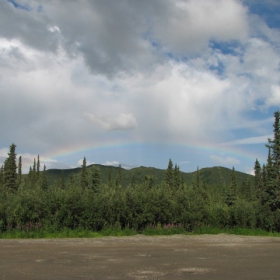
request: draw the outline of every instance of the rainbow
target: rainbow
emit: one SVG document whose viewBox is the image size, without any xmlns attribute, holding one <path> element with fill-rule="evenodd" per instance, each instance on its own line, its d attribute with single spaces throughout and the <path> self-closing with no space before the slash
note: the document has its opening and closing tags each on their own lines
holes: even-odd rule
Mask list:
<svg viewBox="0 0 280 280">
<path fill-rule="evenodd" d="M 181 143 L 179 142 L 175 143 L 153 142 L 118 142 L 108 142 L 104 144 L 96 143 L 85 143 L 73 144 L 55 149 L 48 152 L 43 156 L 45 157 L 58 160 L 61 158 L 76 154 L 81 154 L 81 152 L 85 156 L 92 151 L 100 150 L 121 149 L 127 148 L 134 149 L 139 148 L 147 146 L 159 145 L 169 147 L 173 147 L 185 149 L 194 149 L 198 151 L 203 151 L 206 153 L 211 154 L 209 153 L 228 156 L 237 157 L 241 159 L 251 160 L 253 163 L 257 158 L 262 159 L 267 156 L 260 152 L 257 154 L 249 149 L 239 147 L 242 145 L 209 144 L 204 142 L 188 143 Z M 265 148 L 264 146 L 264 151 L 266 151 Z"/>
</svg>

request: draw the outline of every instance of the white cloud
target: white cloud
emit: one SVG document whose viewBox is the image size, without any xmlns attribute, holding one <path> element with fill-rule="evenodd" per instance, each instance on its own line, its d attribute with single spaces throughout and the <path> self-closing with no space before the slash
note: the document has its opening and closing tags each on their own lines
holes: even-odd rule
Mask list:
<svg viewBox="0 0 280 280">
<path fill-rule="evenodd" d="M 280 86 L 272 85 L 271 88 L 271 95 L 267 98 L 266 102 L 266 106 L 268 107 L 273 106 L 280 106 Z"/>
<path fill-rule="evenodd" d="M 212 155 L 210 157 L 212 161 L 218 164 L 224 165 L 225 166 L 232 165 L 232 166 L 240 164 L 240 161 L 236 158 L 228 156 Z"/>
<path fill-rule="evenodd" d="M 7 158 L 8 157 L 9 149 L 10 148 L 8 148 L 4 147 L 6 148 L 1 148 L 0 151 L 0 157 L 4 157 Z"/>
<path fill-rule="evenodd" d="M 165 19 L 161 18 L 155 23 L 155 37 L 159 39 L 171 52 L 177 52 L 181 54 L 186 54 L 190 52 L 199 53 L 203 48 L 207 47 L 209 40 L 214 39 L 219 41 L 244 40 L 248 34 L 248 28 L 247 9 L 239 1 L 233 0 L 214 0 L 210 1 L 206 0 L 201 0 L 199 1 L 193 0 L 187 1 L 168 1 L 170 10 Z"/>
<path fill-rule="evenodd" d="M 61 0 L 44 2 L 28 1 L 31 10 L 17 9 L 7 1 L 1 2 L 0 19 L 0 73 L 1 100 L 0 105 L 1 130 L 1 147 L 18 140 L 22 150 L 31 151 L 31 165 L 34 154 L 66 146 L 75 146 L 82 140 L 96 145 L 128 142 L 145 143 L 153 142 L 193 144 L 203 140 L 208 143 L 225 142 L 232 144 L 259 143 L 263 141 L 263 136 L 251 137 L 249 135 L 268 135 L 272 129 L 267 118 L 267 111 L 280 105 L 279 72 L 280 55 L 278 46 L 280 42 L 279 29 L 269 27 L 258 17 L 250 15 L 248 9 L 239 0 L 133 1 L 83 1 L 83 5 L 71 0 L 67 5 Z M 237 131 L 246 129 L 242 140 Z M 220 42 L 230 47 L 227 51 L 223 51 L 223 45 L 219 46 Z M 48 167 L 59 163 L 49 160 Z M 41 12 L 37 12 L 38 3 L 42 4 Z M 225 162 L 233 160 L 222 157 Z M 212 45 L 214 39 L 218 46 Z M 76 160 L 70 164 L 76 165 Z"/>
<path fill-rule="evenodd" d="M 121 164 L 117 161 L 105 161 L 107 162 L 103 163 L 103 165 L 110 166 L 118 166 Z"/>
<path fill-rule="evenodd" d="M 101 117 L 97 117 L 95 114 L 85 113 L 84 116 L 94 123 L 100 126 L 104 129 L 107 130 L 128 130 L 136 128 L 137 124 L 135 119 L 133 115 L 129 114 L 121 113 L 115 116 L 113 115 L 105 116 Z"/>
<path fill-rule="evenodd" d="M 254 172 L 254 168 L 250 167 L 245 167 L 245 168 L 244 172 L 251 175 L 255 175 Z"/>
</svg>

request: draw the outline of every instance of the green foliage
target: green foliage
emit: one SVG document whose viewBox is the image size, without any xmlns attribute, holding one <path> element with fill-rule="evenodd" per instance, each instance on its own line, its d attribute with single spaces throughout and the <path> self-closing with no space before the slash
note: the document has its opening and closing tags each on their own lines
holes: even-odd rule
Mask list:
<svg viewBox="0 0 280 280">
<path fill-rule="evenodd" d="M 122 178 L 122 187 L 129 187 L 134 181 L 134 185 L 143 184 L 145 176 L 149 176 L 153 179 L 154 185 L 158 185 L 165 181 L 166 170 L 159 169 L 151 167 L 144 167 L 142 166 L 128 170 L 121 168 Z M 199 170 L 200 179 L 201 185 L 205 184 L 214 186 L 231 185 L 231 170 L 223 167 L 212 167 L 210 168 L 203 168 Z M 119 167 L 109 166 L 95 164 L 85 167 L 88 171 L 89 175 L 88 179 L 91 180 L 90 175 L 92 167 L 98 167 L 100 171 L 100 178 L 101 184 L 114 185 L 119 171 Z M 186 183 L 187 184 L 192 184 L 195 180 L 197 175 L 197 171 L 188 173 L 181 172 L 178 165 L 180 180 L 180 184 Z M 46 171 L 48 183 L 50 185 L 54 185 L 60 176 L 62 170 L 58 169 L 50 169 Z M 254 185 L 254 177 L 248 174 L 236 171 L 235 172 L 238 186 L 242 185 L 243 180 L 244 181 L 250 180 L 251 184 Z M 66 182 L 70 180 L 70 176 L 80 176 L 81 171 L 81 167 L 77 168 L 63 170 L 64 176 Z M 175 174 L 175 166 L 172 173 Z M 23 174 L 23 178 L 27 177 Z"/>
<path fill-rule="evenodd" d="M 99 189 L 101 185 L 100 170 L 98 167 L 94 166 L 93 167 L 91 171 L 91 178 L 90 187 L 95 191 L 93 192 L 98 192 Z"/>
<path fill-rule="evenodd" d="M 0 192 L 3 192 L 4 180 L 4 168 L 3 164 L 0 168 Z"/>
<path fill-rule="evenodd" d="M 41 176 L 40 187 L 44 190 L 46 190 L 48 187 L 48 182 L 46 172 L 46 167 L 44 164 L 44 167 L 43 172 Z"/>
<path fill-rule="evenodd" d="M 18 186 L 20 185 L 22 176 L 22 158 L 20 155 L 18 162 L 18 176 L 17 174 L 18 180 L 17 178 L 18 183 L 17 181 Z"/>
<path fill-rule="evenodd" d="M 268 139 L 269 144 L 268 142 L 267 146 L 269 150 L 269 153 L 266 168 L 267 173 L 266 184 L 264 187 L 265 191 L 265 195 L 263 197 L 263 201 L 269 206 L 272 211 L 277 211 L 280 207 L 280 122 L 280 111 L 276 111 L 274 114 L 275 120 L 273 127 L 274 127 L 274 139 Z"/>
<path fill-rule="evenodd" d="M 119 236 L 140 233 L 151 235 L 187 233 L 213 233 L 222 232 L 233 233 L 256 232 L 260 229 L 272 232 L 280 231 L 280 178 L 280 138 L 279 125 L 280 115 L 275 113 L 274 139 L 269 141 L 269 150 L 267 164 L 261 168 L 259 162 L 255 161 L 255 177 L 221 167 L 207 168 L 188 174 L 181 172 L 177 164 L 173 169 L 173 164 L 170 158 L 167 170 L 158 170 L 154 168 L 139 167 L 130 171 L 126 169 L 97 165 L 87 167 L 85 156 L 81 168 L 63 171 L 59 170 L 46 170 L 40 171 L 40 158 L 34 159 L 33 167 L 27 176 L 21 175 L 21 157 L 16 168 L 15 144 L 11 145 L 10 151 L 4 165 L 0 170 L 0 230 L 2 236 L 25 237 L 79 237 L 107 235 Z"/>
<path fill-rule="evenodd" d="M 169 161 L 167 169 L 165 175 L 165 181 L 167 185 L 168 186 L 172 188 L 174 184 L 173 175 L 173 164 L 171 159 L 169 159 Z"/>
<path fill-rule="evenodd" d="M 122 169 L 120 164 L 118 168 L 118 173 L 116 179 L 115 185 L 117 186 L 121 186 L 122 184 Z"/>
<path fill-rule="evenodd" d="M 263 188 L 262 171 L 261 166 L 258 160 L 256 159 L 255 165 L 254 168 L 254 178 L 255 176 L 254 184 L 255 190 L 256 188 L 258 198 L 260 198 L 261 194 L 262 190 L 263 192 Z"/>
<path fill-rule="evenodd" d="M 84 156 L 82 167 L 81 165 L 80 181 L 80 185 L 82 189 L 84 189 L 88 187 L 88 181 L 87 172 L 86 163 L 86 159 Z"/>
<path fill-rule="evenodd" d="M 8 158 L 5 160 L 4 165 L 4 185 L 7 190 L 15 192 L 16 191 L 18 186 L 17 181 L 17 172 L 16 155 L 15 151 L 16 147 L 15 143 L 10 146 L 10 151 L 8 154 Z"/>
</svg>

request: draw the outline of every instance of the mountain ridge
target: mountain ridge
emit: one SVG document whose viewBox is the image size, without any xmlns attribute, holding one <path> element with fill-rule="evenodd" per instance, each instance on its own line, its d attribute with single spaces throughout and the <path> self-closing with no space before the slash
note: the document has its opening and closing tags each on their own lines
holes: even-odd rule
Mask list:
<svg viewBox="0 0 280 280">
<path fill-rule="evenodd" d="M 96 166 L 100 171 L 100 177 L 102 185 L 108 183 L 109 172 L 110 173 L 112 182 L 114 183 L 116 179 L 117 175 L 121 169 L 122 179 L 122 184 L 125 188 L 130 185 L 134 176 L 134 182 L 139 184 L 144 182 L 146 177 L 152 178 L 155 184 L 159 184 L 164 181 L 166 169 L 161 169 L 153 167 L 149 167 L 141 166 L 130 169 L 126 169 L 121 167 L 110 166 L 98 164 L 92 164 L 87 166 L 87 170 L 90 171 Z M 220 166 L 215 166 L 213 167 L 207 167 L 191 172 L 184 172 L 180 171 L 182 178 L 186 184 L 190 184 L 196 180 L 198 170 L 200 177 L 200 181 L 208 185 L 230 185 L 231 181 L 232 173 L 232 169 Z M 51 185 L 55 183 L 62 175 L 66 181 L 69 179 L 71 174 L 73 175 L 77 174 L 81 171 L 81 167 L 75 167 L 77 168 L 65 169 L 50 169 L 46 170 L 48 181 Z M 252 184 L 253 182 L 254 176 L 249 174 L 238 171 L 235 171 L 236 181 L 239 186 L 244 182 L 249 180 Z"/>
</svg>

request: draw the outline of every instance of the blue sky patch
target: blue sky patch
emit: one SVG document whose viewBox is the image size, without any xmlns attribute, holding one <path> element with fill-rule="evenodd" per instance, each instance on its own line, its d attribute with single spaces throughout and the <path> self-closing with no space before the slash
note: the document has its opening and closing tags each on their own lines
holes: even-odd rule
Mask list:
<svg viewBox="0 0 280 280">
<path fill-rule="evenodd" d="M 15 8 L 24 9 L 22 10 L 30 11 L 32 10 L 30 6 L 26 4 L 24 5 L 20 4 L 13 0 L 6 0 L 11 3 L 12 3 Z"/>
<path fill-rule="evenodd" d="M 233 55 L 238 55 L 241 49 L 243 49 L 243 48 L 242 44 L 238 41 L 237 40 L 233 40 L 229 42 L 224 42 L 213 40 L 212 39 L 209 43 L 209 45 L 212 49 L 217 50 L 226 55 L 228 54 Z"/>
<path fill-rule="evenodd" d="M 280 24 L 280 1 L 259 0 L 249 1 L 244 1 L 247 6 L 248 6 L 250 14 L 251 13 L 260 16 L 261 18 L 265 20 L 266 24 L 271 28 L 279 28 Z"/>
</svg>

